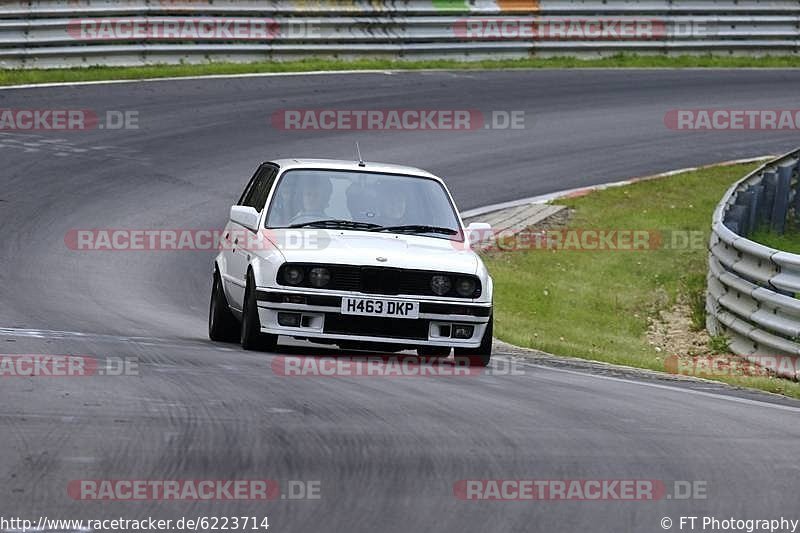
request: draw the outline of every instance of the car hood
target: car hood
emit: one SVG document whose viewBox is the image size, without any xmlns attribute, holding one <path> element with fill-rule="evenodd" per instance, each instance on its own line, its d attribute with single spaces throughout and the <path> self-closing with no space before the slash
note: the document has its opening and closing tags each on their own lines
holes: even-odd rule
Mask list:
<svg viewBox="0 0 800 533">
<path fill-rule="evenodd" d="M 269 240 L 280 250 L 287 262 L 369 265 L 398 268 L 454 272 L 468 274 L 475 274 L 478 268 L 479 260 L 476 254 L 463 243 L 446 239 L 413 235 L 334 230 L 270 230 Z"/>
</svg>

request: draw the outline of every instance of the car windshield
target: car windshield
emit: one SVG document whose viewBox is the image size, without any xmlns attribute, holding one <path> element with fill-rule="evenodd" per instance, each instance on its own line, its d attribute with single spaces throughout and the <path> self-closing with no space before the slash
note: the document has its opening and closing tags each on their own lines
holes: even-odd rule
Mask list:
<svg viewBox="0 0 800 533">
<path fill-rule="evenodd" d="M 281 178 L 272 199 L 265 225 L 270 228 L 293 227 L 322 227 L 366 230 L 382 232 L 422 234 L 434 237 L 459 240 L 461 234 L 457 217 L 449 198 L 441 184 L 433 179 L 389 174 L 314 169 L 310 170 L 289 170 Z"/>
</svg>

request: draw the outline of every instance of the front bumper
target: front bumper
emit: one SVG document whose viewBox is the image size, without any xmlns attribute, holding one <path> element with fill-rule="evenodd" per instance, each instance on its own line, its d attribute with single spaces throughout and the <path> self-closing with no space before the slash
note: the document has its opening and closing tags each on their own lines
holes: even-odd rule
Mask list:
<svg viewBox="0 0 800 533">
<path fill-rule="evenodd" d="M 261 332 L 327 342 L 338 341 L 349 341 L 387 343 L 411 346 L 441 346 L 465 348 L 475 348 L 479 346 L 491 314 L 491 304 L 457 301 L 453 299 L 439 300 L 417 297 L 376 295 L 358 293 L 293 291 L 259 288 L 256 293 Z M 420 302 L 419 319 L 378 317 L 341 314 L 341 299 L 349 296 L 363 298 Z M 300 313 L 300 326 L 294 327 L 278 324 L 278 312 Z M 473 326 L 472 337 L 461 339 L 452 337 L 455 325 Z"/>
</svg>

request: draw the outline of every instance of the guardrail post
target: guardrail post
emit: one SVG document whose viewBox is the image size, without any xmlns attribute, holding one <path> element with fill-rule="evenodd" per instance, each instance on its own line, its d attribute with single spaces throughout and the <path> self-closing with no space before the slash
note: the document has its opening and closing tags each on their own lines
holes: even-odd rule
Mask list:
<svg viewBox="0 0 800 533">
<path fill-rule="evenodd" d="M 797 175 L 800 171 L 800 159 L 795 161 L 795 165 L 792 174 L 793 179 L 795 180 L 794 189 L 794 196 L 793 200 L 794 208 L 794 217 L 795 225 L 798 225 L 800 222 L 800 176 Z"/>
<path fill-rule="evenodd" d="M 779 234 L 783 234 L 785 231 L 786 219 L 788 211 L 791 178 L 794 162 L 779 164 L 773 209 L 771 215 L 771 229 Z"/>
<path fill-rule="evenodd" d="M 725 224 L 730 230 L 739 235 L 742 235 L 744 224 L 745 226 L 748 215 L 748 206 L 735 204 L 730 206 L 726 214 L 725 220 Z"/>
<path fill-rule="evenodd" d="M 745 236 L 749 235 L 755 228 L 755 214 L 756 194 L 753 190 L 749 189 L 748 190 L 739 192 L 736 199 L 735 205 L 744 206 L 745 208 L 745 212 L 742 221 L 740 235 Z"/>
<path fill-rule="evenodd" d="M 762 181 L 764 188 L 764 201 L 760 207 L 759 216 L 759 223 L 769 224 L 771 220 L 771 217 L 774 205 L 777 182 L 777 173 L 772 169 L 764 171 Z"/>
<path fill-rule="evenodd" d="M 755 231 L 759 226 L 761 222 L 761 215 L 765 201 L 765 188 L 763 184 L 760 183 L 755 185 L 750 188 L 754 193 L 755 198 L 754 199 L 753 213 L 751 214 L 752 220 L 751 228 Z"/>
</svg>

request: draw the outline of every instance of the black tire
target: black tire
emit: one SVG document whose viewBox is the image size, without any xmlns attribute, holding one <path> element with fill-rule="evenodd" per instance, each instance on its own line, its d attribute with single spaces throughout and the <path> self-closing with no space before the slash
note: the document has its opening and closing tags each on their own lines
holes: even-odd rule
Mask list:
<svg viewBox="0 0 800 533">
<path fill-rule="evenodd" d="M 431 346 L 419 346 L 416 350 L 418 356 L 423 357 L 447 357 L 450 355 L 451 347 Z"/>
<path fill-rule="evenodd" d="M 489 365 L 491 359 L 492 351 L 493 323 L 493 316 L 490 316 L 488 324 L 482 338 L 480 346 L 476 348 L 457 348 L 454 350 L 456 359 L 466 360 L 470 366 L 474 366 L 485 367 Z"/>
<path fill-rule="evenodd" d="M 230 310 L 222 285 L 221 279 L 218 271 L 215 271 L 213 278 L 209 312 L 208 329 L 209 338 L 213 341 L 224 342 L 236 342 L 239 338 L 239 324 L 235 317 Z"/>
<path fill-rule="evenodd" d="M 248 350 L 255 350 L 274 351 L 277 345 L 277 335 L 267 334 L 260 333 L 260 324 L 258 312 L 254 279 L 252 273 L 248 271 L 242 315 L 242 319 L 240 333 L 240 343 L 243 349 Z"/>
</svg>

